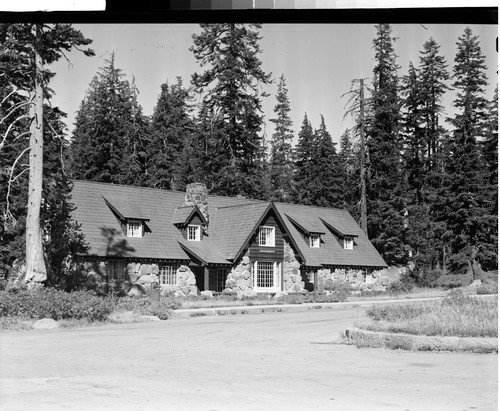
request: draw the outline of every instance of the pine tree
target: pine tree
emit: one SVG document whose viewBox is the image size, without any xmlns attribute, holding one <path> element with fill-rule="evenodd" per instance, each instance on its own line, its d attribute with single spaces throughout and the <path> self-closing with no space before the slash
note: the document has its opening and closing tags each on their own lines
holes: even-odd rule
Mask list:
<svg viewBox="0 0 500 411">
<path fill-rule="evenodd" d="M 404 79 L 403 93 L 405 97 L 403 106 L 404 110 L 403 120 L 404 130 L 404 162 L 408 184 L 407 207 L 408 211 L 408 234 L 407 241 L 413 252 L 413 260 L 418 278 L 424 278 L 427 271 L 438 267 L 442 258 L 443 243 L 441 238 L 442 226 L 434 221 L 434 204 L 437 198 L 437 192 L 442 180 L 442 166 L 443 162 L 442 149 L 445 132 L 438 122 L 443 110 L 441 103 L 444 92 L 450 88 L 445 84 L 449 77 L 445 59 L 439 55 L 439 45 L 432 38 L 424 44 L 424 49 L 421 53 L 419 69 L 410 64 L 409 73 Z"/>
<path fill-rule="evenodd" d="M 340 161 L 336 151 L 335 145 L 332 140 L 330 133 L 327 131 L 323 115 L 321 115 L 320 127 L 315 132 L 314 141 L 315 145 L 314 150 L 314 160 L 311 171 L 315 177 L 315 183 L 311 187 L 310 196 L 310 200 L 314 205 L 322 206 L 340 208 L 344 205 L 344 198 L 342 189 L 343 179 Z"/>
<path fill-rule="evenodd" d="M 204 127 L 203 131 L 207 144 L 207 154 L 210 159 L 207 178 L 212 192 L 224 195 L 235 195 L 239 194 L 251 197 L 263 197 L 263 160 L 262 140 L 260 134 L 263 122 L 261 99 L 265 94 L 259 92 L 259 85 L 271 83 L 270 74 L 266 74 L 262 69 L 258 55 L 261 51 L 258 43 L 260 39 L 258 32 L 261 26 L 257 24 L 201 24 L 202 34 L 193 35 L 193 45 L 190 49 L 201 67 L 209 67 L 201 74 L 195 73 L 192 77 L 192 82 L 198 92 L 203 94 Z"/>
<path fill-rule="evenodd" d="M 130 176 L 138 171 L 132 167 L 136 161 L 139 169 L 145 173 L 144 155 L 138 159 L 136 155 L 142 153 L 145 143 L 145 130 L 146 122 L 142 115 L 136 99 L 136 92 L 125 78 L 120 69 L 115 68 L 114 53 L 110 60 L 106 60 L 107 66 L 101 68 L 99 73 L 93 79 L 76 116 L 76 122 L 71 145 L 71 155 L 72 159 L 70 168 L 73 179 L 79 179 L 115 183 L 135 184 L 135 179 Z M 140 175 L 136 175 L 136 179 L 140 179 Z"/>
<path fill-rule="evenodd" d="M 449 120 L 453 128 L 453 135 L 449 145 L 450 157 L 446 165 L 446 177 L 443 191 L 441 196 L 442 202 L 439 206 L 441 220 L 447 224 L 443 239 L 448 242 L 450 253 L 447 263 L 452 272 L 465 272 L 468 268 L 478 273 L 478 263 L 485 269 L 493 269 L 497 263 L 497 214 L 492 212 L 494 200 L 488 182 L 488 171 L 481 155 L 479 141 L 484 136 L 484 126 L 488 111 L 488 102 L 484 95 L 484 89 L 487 84 L 485 59 L 480 47 L 478 36 L 473 35 L 472 31 L 468 26 L 458 40 L 454 69 L 454 86 L 457 93 L 454 103 L 458 113 Z"/>
<path fill-rule="evenodd" d="M 375 52 L 376 64 L 373 71 L 374 75 L 373 84 L 374 88 L 371 99 L 371 116 L 368 129 L 367 143 L 370 162 L 368 168 L 367 195 L 368 223 L 368 236 L 389 265 L 405 263 L 407 258 L 407 248 L 405 244 L 405 223 L 406 205 L 404 181 L 404 176 L 401 167 L 400 114 L 401 101 L 398 95 L 398 82 L 396 58 L 391 34 L 392 28 L 387 24 L 376 25 L 377 35 L 373 42 Z"/>
<path fill-rule="evenodd" d="M 63 171 L 56 167 L 53 172 L 48 171 L 51 164 L 49 154 L 53 148 L 47 140 L 47 136 L 56 133 L 58 128 L 56 123 L 62 114 L 45 103 L 51 96 L 51 91 L 48 87 L 48 82 L 55 75 L 46 67 L 61 58 L 66 51 L 90 44 L 91 40 L 85 38 L 80 31 L 75 30 L 68 24 L 43 25 L 39 24 L 5 24 L 0 26 L 0 38 L 1 42 L 0 57 L 3 72 L 2 83 L 0 155 L 2 159 L 5 187 L 1 189 L 2 226 L 0 230 L 1 244 L 0 250 L 1 254 L 0 268 L 4 271 L 8 270 L 17 258 L 19 268 L 23 259 L 26 263 L 24 280 L 30 284 L 44 282 L 47 278 L 46 255 L 53 262 L 50 257 L 50 241 L 44 240 L 43 232 L 50 237 L 53 226 L 45 227 L 49 218 L 45 213 L 49 204 L 53 204 L 54 213 L 67 206 L 67 194 L 69 187 L 62 183 L 55 192 L 50 190 L 47 184 L 48 179 L 55 178 Z M 69 224 L 69 214 L 65 214 L 58 223 L 59 227 Z M 26 156 L 29 151 L 29 167 L 25 169 Z M 85 55 L 93 55 L 93 50 L 82 50 Z M 29 146 L 26 146 L 26 136 L 30 138 Z M 24 250 L 21 246 L 22 241 L 26 242 Z M 58 233 L 69 232 L 61 229 Z M 25 172 L 29 170 L 29 180 Z"/>
<path fill-rule="evenodd" d="M 360 218 L 359 200 L 360 202 L 360 186 L 359 182 L 360 176 L 359 155 L 360 155 L 359 151 L 355 146 L 350 135 L 349 130 L 345 130 L 340 139 L 340 148 L 338 156 L 342 172 L 342 180 L 341 190 L 343 193 L 344 202 L 342 208 L 346 208 L 358 222 Z"/>
<path fill-rule="evenodd" d="M 295 151 L 294 191 L 294 202 L 300 204 L 304 204 L 308 205 L 312 204 L 309 193 L 311 188 L 315 183 L 315 177 L 313 173 L 313 165 L 315 160 L 314 133 L 312 126 L 305 113 L 301 128 L 298 135 L 298 142 Z"/>
<path fill-rule="evenodd" d="M 176 190 L 184 190 L 187 183 L 192 182 L 193 174 L 192 163 L 199 155 L 193 145 L 196 137 L 195 123 L 190 115 L 191 110 L 189 90 L 183 87 L 182 79 L 178 78 L 176 83 L 172 85 L 166 83 L 161 86 L 161 92 L 154 110 L 151 122 L 151 132 L 152 140 L 148 150 L 150 183 L 152 187 Z"/>
<path fill-rule="evenodd" d="M 275 118 L 269 120 L 275 124 L 275 131 L 272 136 L 271 145 L 271 152 L 269 166 L 270 183 L 271 187 L 270 199 L 280 201 L 290 201 L 292 188 L 291 184 L 293 173 L 293 155 L 291 143 L 293 138 L 292 121 L 290 118 L 290 104 L 284 75 L 282 74 L 279 81 L 276 98 L 277 103 L 274 108 Z"/>
</svg>

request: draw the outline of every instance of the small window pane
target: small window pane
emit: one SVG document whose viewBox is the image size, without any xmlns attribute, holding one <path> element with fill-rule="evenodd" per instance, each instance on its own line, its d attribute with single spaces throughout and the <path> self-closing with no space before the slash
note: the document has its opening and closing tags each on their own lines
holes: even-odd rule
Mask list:
<svg viewBox="0 0 500 411">
<path fill-rule="evenodd" d="M 318 234 L 311 234 L 310 237 L 310 247 L 319 248 L 320 246 L 320 235 Z"/>
<path fill-rule="evenodd" d="M 168 265 L 160 264 L 159 267 L 159 280 L 161 285 L 169 285 L 173 286 L 177 284 L 177 273 L 178 265 Z"/>
<path fill-rule="evenodd" d="M 188 227 L 188 240 L 191 241 L 200 241 L 200 226 L 196 225 L 191 225 L 189 226 Z"/>
<path fill-rule="evenodd" d="M 139 220 L 128 220 L 127 225 L 127 236 L 130 237 L 142 237 L 142 222 Z"/>
<path fill-rule="evenodd" d="M 267 227 L 265 226 L 260 228 L 259 235 L 259 245 L 262 246 L 275 246 L 275 234 L 274 227 Z"/>
<path fill-rule="evenodd" d="M 354 242 L 352 236 L 351 238 L 347 237 L 348 238 L 344 238 L 344 249 L 349 250 L 353 250 Z"/>
</svg>

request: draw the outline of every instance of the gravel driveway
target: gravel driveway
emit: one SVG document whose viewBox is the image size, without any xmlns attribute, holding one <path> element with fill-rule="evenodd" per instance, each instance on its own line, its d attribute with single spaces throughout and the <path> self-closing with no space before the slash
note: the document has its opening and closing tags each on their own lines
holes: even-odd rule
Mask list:
<svg viewBox="0 0 500 411">
<path fill-rule="evenodd" d="M 161 322 L 119 325 L 68 330 L 39 331 L 15 333 L 5 332 L 0 335 L 0 410 L 204 410 L 208 411 L 267 410 L 497 410 L 498 354 L 420 353 L 374 349 L 359 349 L 339 343 L 339 333 L 351 325 L 357 314 L 356 308 L 338 310 L 273 313 L 169 320 Z"/>
</svg>

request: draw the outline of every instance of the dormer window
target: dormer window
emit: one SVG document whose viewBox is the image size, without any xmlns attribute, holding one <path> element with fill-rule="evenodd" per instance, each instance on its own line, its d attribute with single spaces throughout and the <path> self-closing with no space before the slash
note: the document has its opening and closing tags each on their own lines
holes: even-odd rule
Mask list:
<svg viewBox="0 0 500 411">
<path fill-rule="evenodd" d="M 310 247 L 313 248 L 320 248 L 320 234 L 316 233 L 311 233 L 309 237 Z"/>
<path fill-rule="evenodd" d="M 259 246 L 265 246 L 274 247 L 275 245 L 275 228 L 273 227 L 265 226 L 261 226 L 259 232 Z"/>
<path fill-rule="evenodd" d="M 353 250 L 354 245 L 354 241 L 353 237 L 344 237 L 344 249 L 347 250 Z"/>
<path fill-rule="evenodd" d="M 188 226 L 187 235 L 187 239 L 190 241 L 200 241 L 201 235 L 201 227 L 198 225 L 190 225 Z"/>
<path fill-rule="evenodd" d="M 130 219 L 128 220 L 127 221 L 127 236 L 130 237 L 142 237 L 143 235 L 143 225 L 141 220 L 134 219 Z"/>
</svg>

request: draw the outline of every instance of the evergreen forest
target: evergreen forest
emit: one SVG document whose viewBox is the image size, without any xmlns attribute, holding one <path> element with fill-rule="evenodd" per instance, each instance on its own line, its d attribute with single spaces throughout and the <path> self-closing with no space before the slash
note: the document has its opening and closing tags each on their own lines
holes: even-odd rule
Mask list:
<svg viewBox="0 0 500 411">
<path fill-rule="evenodd" d="M 326 124 L 322 113 L 304 113 L 302 123 L 293 125 L 286 73 L 266 73 L 260 58 L 261 25 L 236 23 L 200 24 L 201 32 L 193 35 L 189 50 L 200 68 L 188 78 L 178 77 L 162 84 L 152 116 L 145 115 L 138 101 L 139 91 L 134 81 L 116 65 L 114 52 L 95 74 L 78 109 L 73 132 L 68 134 L 63 108 L 51 106 L 50 79 L 58 74 L 50 71 L 50 65 L 74 47 L 91 58 L 91 41 L 69 24 L 0 24 L 0 278 L 8 279 L 28 270 L 31 263 L 28 248 L 31 178 L 36 130 L 42 131 L 38 143 L 43 149 L 43 166 L 37 170 L 42 194 L 38 206 L 40 239 L 45 265 L 30 274 L 45 270 L 47 284 L 58 285 L 71 268 L 75 254 L 86 246 L 77 225 L 71 218 L 71 187 L 74 179 L 183 191 L 188 183 L 203 182 L 211 194 L 347 209 L 354 216 L 389 266 L 408 266 L 412 282 L 428 286 L 441 276 L 497 270 L 498 238 L 498 95 L 486 95 L 486 86 L 497 79 L 488 79 L 479 37 L 468 27 L 456 41 L 455 61 L 445 61 L 437 39 L 430 38 L 421 46 L 420 57 L 410 65 L 408 72 L 401 77 L 391 24 L 374 25 L 372 48 L 375 62 L 370 79 L 353 79 L 346 115 L 354 117 L 355 126 L 332 138 L 332 124 Z M 275 102 L 272 118 L 265 119 L 262 108 L 264 98 Z M 445 92 L 454 95 L 453 113 L 446 112 L 442 103 Z M 262 85 L 274 84 L 274 96 L 262 92 Z M 266 119 L 272 123 L 273 129 L 263 132 Z M 318 115 L 318 125 L 309 121 Z"/>
</svg>

